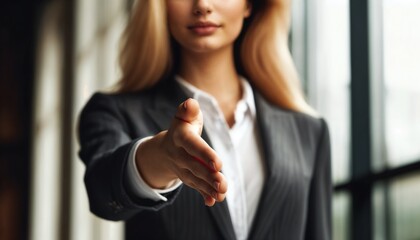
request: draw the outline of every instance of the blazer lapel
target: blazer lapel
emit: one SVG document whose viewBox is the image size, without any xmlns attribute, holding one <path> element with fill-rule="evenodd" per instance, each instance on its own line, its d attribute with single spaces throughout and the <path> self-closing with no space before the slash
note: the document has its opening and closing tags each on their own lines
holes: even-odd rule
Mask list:
<svg viewBox="0 0 420 240">
<path fill-rule="evenodd" d="M 150 116 L 152 121 L 156 123 L 160 131 L 165 130 L 169 128 L 177 109 L 178 105 L 180 104 L 188 98 L 175 81 L 175 79 L 165 79 L 163 83 L 159 83 L 155 90 L 152 94 L 152 99 L 149 104 L 150 106 L 147 110 Z"/>
<path fill-rule="evenodd" d="M 224 200 L 224 201 L 220 203 L 216 203 L 213 207 L 208 207 L 209 210 L 212 216 L 214 221 L 217 225 L 221 232 L 224 238 L 222 239 L 231 240 L 237 239 L 236 238 L 231 220 L 226 200 Z"/>
<path fill-rule="evenodd" d="M 254 92 L 257 111 L 257 120 L 260 132 L 266 166 L 266 178 L 256 214 L 249 235 L 249 239 L 265 239 L 269 229 L 277 226 L 273 226 L 273 222 L 274 218 L 280 215 L 287 216 L 286 200 L 286 196 L 290 190 L 291 175 L 293 174 L 293 166 L 290 160 L 295 158 L 295 154 L 293 149 L 296 149 L 295 135 L 296 127 L 291 114 L 289 114 L 267 102 L 258 93 Z"/>
<path fill-rule="evenodd" d="M 147 109 L 152 120 L 156 123 L 160 130 L 164 130 L 169 128 L 174 115 L 179 104 L 186 100 L 188 97 L 176 83 L 174 79 L 170 79 L 165 83 L 158 87 L 154 99 L 151 103 L 151 108 Z M 224 201 L 220 203 L 216 203 L 213 207 L 208 207 L 210 214 L 217 225 L 224 238 L 228 240 L 236 238 L 228 209 L 227 202 Z M 202 137 L 211 147 L 212 145 L 204 127 L 202 134 Z"/>
</svg>

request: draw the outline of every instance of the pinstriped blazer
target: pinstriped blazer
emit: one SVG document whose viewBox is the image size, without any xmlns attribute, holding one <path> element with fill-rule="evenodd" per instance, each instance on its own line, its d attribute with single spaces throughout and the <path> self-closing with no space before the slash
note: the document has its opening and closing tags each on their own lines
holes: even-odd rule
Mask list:
<svg viewBox="0 0 420 240">
<path fill-rule="evenodd" d="M 86 166 L 85 181 L 91 212 L 102 218 L 115 221 L 126 221 L 126 239 L 198 239 L 202 240 L 213 239 L 236 239 L 226 202 L 218 203 L 212 207 L 206 207 L 199 193 L 185 185 L 166 195 L 168 202 L 156 202 L 140 198 L 131 193 L 125 181 L 125 171 L 130 149 L 138 139 L 155 134 L 168 128 L 178 105 L 187 98 L 173 78 L 167 78 L 152 89 L 134 93 L 105 94 L 97 93 L 86 104 L 80 115 L 79 125 L 80 157 Z M 331 239 L 331 197 L 330 146 L 328 129 L 324 120 L 303 114 L 282 109 L 269 103 L 258 92 L 254 91 L 257 111 L 257 119 L 262 141 L 266 172 L 266 177 L 262 193 L 254 220 L 249 233 L 249 239 L 313 239 L 326 240 Z M 210 144 L 204 125 L 203 138 Z"/>
</svg>

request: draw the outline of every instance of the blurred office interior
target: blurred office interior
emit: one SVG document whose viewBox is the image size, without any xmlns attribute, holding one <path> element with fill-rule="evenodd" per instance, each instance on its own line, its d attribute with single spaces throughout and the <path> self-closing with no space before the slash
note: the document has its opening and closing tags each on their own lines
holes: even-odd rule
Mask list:
<svg viewBox="0 0 420 240">
<path fill-rule="evenodd" d="M 330 128 L 332 144 L 334 190 L 333 203 L 333 238 L 337 240 L 356 239 L 373 239 L 396 240 L 420 239 L 420 105 L 420 0 L 292 0 L 292 16 L 290 38 L 290 47 L 309 101 L 327 120 Z M 3 2 L 0 11 L 1 26 L 0 35 L 0 239 L 66 240 L 123 239 L 124 224 L 101 220 L 90 213 L 83 183 L 84 166 L 77 157 L 78 145 L 75 133 L 78 114 L 83 105 L 95 91 L 108 88 L 119 78 L 118 59 L 118 42 L 133 0 L 16 0 Z"/>
</svg>

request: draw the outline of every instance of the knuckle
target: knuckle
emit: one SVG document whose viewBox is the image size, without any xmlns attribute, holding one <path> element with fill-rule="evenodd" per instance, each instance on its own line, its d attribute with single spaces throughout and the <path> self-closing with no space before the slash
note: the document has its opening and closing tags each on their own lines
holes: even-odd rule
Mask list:
<svg viewBox="0 0 420 240">
<path fill-rule="evenodd" d="M 180 141 L 185 144 L 187 144 L 191 141 L 193 137 L 193 133 L 190 131 L 183 131 L 183 132 L 179 137 Z"/>
</svg>

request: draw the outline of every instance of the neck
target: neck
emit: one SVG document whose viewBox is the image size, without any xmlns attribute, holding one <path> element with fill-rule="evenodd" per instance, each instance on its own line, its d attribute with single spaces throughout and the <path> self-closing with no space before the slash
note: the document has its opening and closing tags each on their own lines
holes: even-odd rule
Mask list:
<svg viewBox="0 0 420 240">
<path fill-rule="evenodd" d="M 182 52 L 181 62 L 179 74 L 184 79 L 198 88 L 214 96 L 219 102 L 219 104 L 227 100 L 227 98 L 237 97 L 241 95 L 241 87 L 238 75 L 235 68 L 233 53 L 233 47 L 229 47 L 215 52 L 207 53 Z"/>
<path fill-rule="evenodd" d="M 242 91 L 240 80 L 235 68 L 233 52 L 233 48 L 231 45 L 230 47 L 209 53 L 205 53 L 181 52 L 181 64 L 178 74 L 191 84 L 213 96 L 217 101 L 225 116 L 225 118 L 229 126 L 234 125 L 234 112 L 237 102 L 241 99 Z"/>
</svg>

